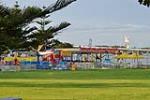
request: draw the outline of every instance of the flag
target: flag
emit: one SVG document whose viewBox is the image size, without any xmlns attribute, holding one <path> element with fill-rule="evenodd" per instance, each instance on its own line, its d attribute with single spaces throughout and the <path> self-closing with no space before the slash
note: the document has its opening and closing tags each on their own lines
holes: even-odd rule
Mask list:
<svg viewBox="0 0 150 100">
<path fill-rule="evenodd" d="M 124 36 L 124 43 L 126 48 L 128 49 L 130 46 L 130 41 L 128 37 L 126 36 Z"/>
<path fill-rule="evenodd" d="M 129 43 L 130 42 L 127 36 L 124 36 L 124 41 L 125 43 Z"/>
</svg>

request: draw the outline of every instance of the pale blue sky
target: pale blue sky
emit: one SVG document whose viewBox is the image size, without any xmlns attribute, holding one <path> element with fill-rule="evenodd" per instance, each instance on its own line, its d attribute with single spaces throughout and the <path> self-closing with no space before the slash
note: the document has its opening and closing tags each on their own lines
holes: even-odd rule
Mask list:
<svg viewBox="0 0 150 100">
<path fill-rule="evenodd" d="M 56 38 L 61 40 L 62 41 L 70 42 L 77 45 L 87 45 L 90 37 L 91 38 L 93 39 L 93 45 L 122 45 L 123 43 L 123 36 L 126 35 L 130 39 L 132 47 L 136 46 L 137 47 L 150 47 L 150 8 L 148 8 L 138 4 L 137 0 L 77 0 L 77 2 L 75 2 L 66 8 L 63 9 L 52 14 L 50 20 L 52 20 L 54 24 L 57 24 L 63 21 L 67 21 L 71 23 L 72 25 L 57 36 Z M 57 0 L 18 0 L 21 6 L 22 7 L 30 5 L 40 6 L 41 7 L 44 5 L 48 5 Z M 11 6 L 14 4 L 15 0 L 2 0 L 5 5 Z"/>
</svg>

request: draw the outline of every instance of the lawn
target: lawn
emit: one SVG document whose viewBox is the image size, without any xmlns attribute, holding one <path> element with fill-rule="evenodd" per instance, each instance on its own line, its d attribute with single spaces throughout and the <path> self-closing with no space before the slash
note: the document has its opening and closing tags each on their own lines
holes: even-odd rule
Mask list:
<svg viewBox="0 0 150 100">
<path fill-rule="evenodd" d="M 0 98 L 9 97 L 20 97 L 24 99 L 22 100 L 150 100 L 150 70 L 148 69 L 106 69 L 108 70 L 104 70 L 82 71 L 41 71 L 19 72 L 0 72 Z"/>
</svg>

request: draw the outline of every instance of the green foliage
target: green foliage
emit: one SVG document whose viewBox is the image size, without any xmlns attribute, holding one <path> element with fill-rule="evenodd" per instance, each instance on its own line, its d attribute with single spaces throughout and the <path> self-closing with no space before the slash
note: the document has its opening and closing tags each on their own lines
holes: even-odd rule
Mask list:
<svg viewBox="0 0 150 100">
<path fill-rule="evenodd" d="M 37 30 L 37 31 L 31 33 L 33 34 L 28 35 L 28 37 L 30 40 L 29 42 L 32 47 L 36 48 L 40 45 L 44 45 L 45 47 L 46 49 L 46 47 L 53 48 L 63 48 L 67 47 L 69 48 L 74 47 L 70 44 L 68 43 L 63 43 L 55 39 L 53 39 L 60 31 L 61 30 L 69 26 L 71 24 L 67 22 L 62 22 L 60 25 L 56 26 L 50 26 L 51 22 L 52 21 L 48 20 L 49 16 L 43 16 L 40 18 L 41 19 L 35 22 L 40 26 Z"/>
<path fill-rule="evenodd" d="M 32 23 L 34 19 L 39 18 L 58 10 L 63 8 L 70 4 L 71 3 L 75 1 L 76 0 L 70 0 L 63 2 L 62 1 L 64 0 L 57 0 L 57 2 L 51 6 L 43 10 L 41 8 L 37 7 L 32 7 L 30 6 L 26 8 L 22 9 L 19 6 L 17 1 L 14 7 L 8 7 L 1 5 L 0 6 L 0 53 L 1 53 L 6 50 L 10 49 L 14 49 L 27 48 L 33 45 L 37 45 L 40 44 L 35 41 L 29 42 L 32 38 L 36 38 L 37 37 L 33 37 L 31 38 L 27 36 L 32 32 L 38 28 L 34 27 L 28 27 L 30 23 Z M 48 38 L 55 35 L 49 35 L 49 34 L 53 34 L 60 30 L 69 26 L 70 24 L 67 23 L 63 24 L 63 22 L 60 26 L 56 27 L 49 27 L 51 28 L 47 30 L 46 34 L 42 34 L 41 36 L 37 36 L 43 39 Z M 45 22 L 45 24 L 48 24 L 50 22 Z M 49 31 L 50 33 L 48 34 Z"/>
<path fill-rule="evenodd" d="M 63 42 L 58 41 L 60 40 L 53 39 L 50 44 L 50 47 L 55 48 L 73 48 L 73 45 L 69 43 Z"/>
<path fill-rule="evenodd" d="M 1 45 L 5 45 L 7 48 L 12 49 L 17 49 L 22 47 L 24 43 L 25 40 L 26 42 L 26 38 L 24 36 L 29 33 L 29 31 L 22 29 L 25 28 L 31 21 L 27 20 L 30 18 L 34 16 L 38 13 L 41 12 L 40 7 L 39 9 L 35 7 L 28 7 L 25 9 L 23 9 L 23 10 L 18 7 L 19 8 L 14 7 L 10 9 L 9 10 L 9 14 L 4 14 L 4 16 L 0 16 L 0 24 L 1 22 L 0 29 L 0 41 Z M 2 11 L 1 13 L 3 13 Z"/>
<path fill-rule="evenodd" d="M 150 6 L 150 0 L 138 0 L 139 3 L 144 5 L 148 7 Z"/>
</svg>

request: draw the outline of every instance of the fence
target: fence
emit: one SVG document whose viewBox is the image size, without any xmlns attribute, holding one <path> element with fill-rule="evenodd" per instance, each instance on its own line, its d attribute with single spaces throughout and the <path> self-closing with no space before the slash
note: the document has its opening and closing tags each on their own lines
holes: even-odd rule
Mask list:
<svg viewBox="0 0 150 100">
<path fill-rule="evenodd" d="M 57 64 L 53 64 L 49 62 L 43 61 L 38 62 L 34 61 L 36 62 L 20 62 L 20 64 L 18 65 L 14 65 L 14 64 L 10 62 L 6 64 L 0 64 L 0 69 L 3 71 L 10 71 L 25 70 L 64 70 L 69 69 L 70 65 L 68 62 L 61 62 Z"/>
<path fill-rule="evenodd" d="M 150 68 L 150 54 L 145 54 L 143 58 L 139 59 L 121 59 L 117 60 L 115 55 L 110 55 L 105 57 L 100 60 L 96 60 L 88 62 L 87 60 L 87 62 L 83 61 L 77 61 L 75 62 L 77 70 L 78 69 L 95 69 L 100 68 L 98 69 L 105 68 Z M 63 70 L 70 69 L 72 61 L 62 61 L 56 64 L 52 64 L 51 62 L 43 61 L 38 62 L 36 61 L 21 61 L 19 65 L 14 65 L 12 61 L 8 61 L 4 64 L 0 63 L 0 69 L 3 71 L 9 71 L 26 70 Z"/>
</svg>

